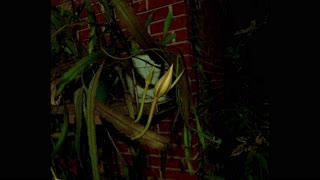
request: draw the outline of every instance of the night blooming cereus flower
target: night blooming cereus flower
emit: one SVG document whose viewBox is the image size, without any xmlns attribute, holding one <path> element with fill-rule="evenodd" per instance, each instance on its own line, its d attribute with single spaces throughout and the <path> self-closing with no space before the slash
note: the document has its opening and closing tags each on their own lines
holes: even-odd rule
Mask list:
<svg viewBox="0 0 320 180">
<path fill-rule="evenodd" d="M 166 94 L 171 88 L 172 83 L 173 69 L 173 64 L 172 64 L 167 71 L 157 82 L 154 89 L 154 96 L 159 98 L 160 97 Z"/>
</svg>

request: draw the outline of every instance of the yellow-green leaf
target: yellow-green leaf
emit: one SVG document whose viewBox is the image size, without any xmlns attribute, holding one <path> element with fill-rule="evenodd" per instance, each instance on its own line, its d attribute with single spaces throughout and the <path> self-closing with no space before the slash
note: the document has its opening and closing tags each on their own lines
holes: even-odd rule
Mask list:
<svg viewBox="0 0 320 180">
<path fill-rule="evenodd" d="M 165 36 L 166 35 L 168 31 L 172 20 L 173 14 L 173 12 L 171 11 L 169 11 L 166 18 L 164 23 L 163 36 Z"/>
<path fill-rule="evenodd" d="M 153 9 L 147 18 L 145 23 L 144 26 L 147 27 L 149 26 L 152 20 L 154 14 L 154 10 Z"/>
<path fill-rule="evenodd" d="M 177 34 L 173 33 L 163 39 L 162 42 L 162 44 L 160 45 L 165 46 L 173 40 L 176 36 L 176 35 Z"/>
</svg>

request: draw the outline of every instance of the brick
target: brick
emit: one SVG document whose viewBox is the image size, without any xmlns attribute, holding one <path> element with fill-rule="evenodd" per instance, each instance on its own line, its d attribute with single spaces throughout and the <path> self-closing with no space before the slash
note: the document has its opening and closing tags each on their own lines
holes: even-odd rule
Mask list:
<svg viewBox="0 0 320 180">
<path fill-rule="evenodd" d="M 133 1 L 133 6 L 134 10 L 138 13 L 139 12 L 146 11 L 147 7 L 146 6 L 146 0 L 142 0 L 134 2 Z"/>
<path fill-rule="evenodd" d="M 187 12 L 187 10 L 186 5 L 184 1 L 183 1 L 179 3 L 177 3 L 172 5 L 173 15 L 174 16 L 180 15 L 182 14 L 186 14 Z"/>
<path fill-rule="evenodd" d="M 144 144 L 141 145 L 143 151 L 148 154 L 157 155 L 161 156 L 160 155 L 160 151 L 157 149 L 155 149 L 151 148 Z"/>
<path fill-rule="evenodd" d="M 167 45 L 166 48 L 168 50 L 174 53 L 177 53 L 177 49 L 181 49 L 179 50 L 183 53 L 182 54 L 186 55 L 187 54 L 192 54 L 192 44 L 190 42 L 186 41 L 185 42 L 181 42 L 176 44 L 177 43 Z"/>
<path fill-rule="evenodd" d="M 96 19 L 97 23 L 102 23 L 106 22 L 106 18 L 101 14 L 97 14 L 99 15 L 96 15 Z"/>
<path fill-rule="evenodd" d="M 176 145 L 172 145 L 171 149 L 168 150 L 168 157 L 185 157 L 185 151 L 183 146 L 182 145 L 178 146 Z"/>
<path fill-rule="evenodd" d="M 197 175 L 191 175 L 187 172 L 183 172 L 180 170 L 174 170 L 166 169 L 165 174 L 166 179 L 170 179 L 183 180 L 181 179 L 186 180 L 198 180 L 198 179 Z"/>
<path fill-rule="evenodd" d="M 102 9 L 100 8 L 103 7 L 100 3 L 92 3 L 91 6 L 93 13 L 96 14 L 101 13 Z"/>
<path fill-rule="evenodd" d="M 148 166 L 156 166 L 160 167 L 161 165 L 161 157 L 157 157 L 149 156 L 149 162 Z"/>
<path fill-rule="evenodd" d="M 89 28 L 89 23 L 88 25 L 87 21 L 83 21 L 83 24 L 82 24 L 78 26 L 78 30 L 81 30 L 79 31 L 84 30 Z"/>
<path fill-rule="evenodd" d="M 196 107 L 198 104 L 198 99 L 196 95 L 194 93 L 192 96 L 192 102 Z"/>
<path fill-rule="evenodd" d="M 124 153 L 129 153 L 129 149 L 127 144 L 122 143 L 118 143 L 117 146 L 117 147 L 119 151 L 119 152 Z"/>
<path fill-rule="evenodd" d="M 142 171 L 144 171 L 144 175 L 147 176 L 148 176 L 158 179 L 160 176 L 160 168 L 154 167 L 150 168 L 146 168 Z"/>
<path fill-rule="evenodd" d="M 133 159 L 131 155 L 125 154 L 121 154 L 121 155 L 128 165 L 133 165 Z"/>
<path fill-rule="evenodd" d="M 179 169 L 181 164 L 183 164 L 183 161 L 185 161 L 181 158 L 172 158 L 168 157 L 166 161 L 166 165 L 165 163 L 166 168 L 172 168 Z M 156 166 L 161 167 L 161 158 L 159 157 L 149 157 L 149 165 L 152 166 Z"/>
<path fill-rule="evenodd" d="M 169 10 L 168 6 L 165 7 L 153 10 L 154 11 L 154 15 L 153 16 L 152 21 L 156 21 L 158 20 L 165 19 L 167 17 Z"/>
<path fill-rule="evenodd" d="M 181 166 L 182 163 L 183 165 L 182 160 L 183 159 L 171 158 L 167 158 L 166 163 L 166 168 L 172 168 L 179 169 Z"/>
<path fill-rule="evenodd" d="M 88 48 L 88 40 L 83 40 L 79 42 L 81 42 L 81 44 L 85 47 L 83 48 Z"/>
<path fill-rule="evenodd" d="M 198 87 L 198 82 L 194 81 L 191 81 L 191 92 L 194 93 L 192 92 L 197 92 L 199 88 Z"/>
<path fill-rule="evenodd" d="M 169 31 L 172 30 L 183 28 L 187 27 L 187 23 L 188 19 L 187 16 L 181 16 L 173 18 L 170 24 Z M 163 32 L 164 25 L 164 21 L 157 21 L 159 22 L 154 22 L 150 24 L 150 28 L 151 34 L 154 34 Z"/>
<path fill-rule="evenodd" d="M 176 17 L 172 19 L 169 30 L 173 30 L 187 27 L 188 17 L 189 16 L 184 15 L 182 16 Z"/>
<path fill-rule="evenodd" d="M 142 22 L 144 24 L 146 21 L 148 16 L 150 15 L 151 11 L 145 11 L 147 12 L 137 13 L 137 14 L 139 18 L 140 22 Z"/>
<path fill-rule="evenodd" d="M 196 62 L 196 58 L 194 56 L 190 55 L 184 55 L 184 59 L 187 67 L 189 69 L 190 68 L 191 69 Z"/>
<path fill-rule="evenodd" d="M 51 0 L 51 3 L 56 6 L 60 5 L 61 4 L 61 0 Z"/>
<path fill-rule="evenodd" d="M 176 2 L 180 2 L 184 0 L 148 0 L 148 10 L 153 9 L 159 7 L 165 6 Z"/>
<path fill-rule="evenodd" d="M 155 35 L 151 35 L 153 39 L 159 42 L 163 39 L 163 34 L 157 34 Z"/>
<path fill-rule="evenodd" d="M 214 80 L 210 80 L 212 81 L 210 82 L 213 88 L 214 87 L 218 87 L 223 85 L 224 83 L 225 82 L 221 79 L 217 80 L 213 79 Z"/>
<path fill-rule="evenodd" d="M 187 70 L 188 76 L 190 81 L 192 81 L 196 80 L 196 74 L 193 69 L 189 69 Z"/>
<path fill-rule="evenodd" d="M 211 75 L 211 79 L 224 79 L 224 73 L 218 72 L 212 72 Z"/>
<path fill-rule="evenodd" d="M 161 33 L 163 32 L 164 22 L 165 21 L 161 21 L 159 22 L 151 23 L 150 26 L 150 30 L 151 34 Z"/>
<path fill-rule="evenodd" d="M 179 42 L 189 40 L 189 34 L 187 29 L 185 27 L 184 29 L 176 30 L 174 31 L 175 35 L 176 33 L 175 42 Z"/>
<path fill-rule="evenodd" d="M 87 17 L 88 14 L 86 8 L 84 8 L 81 12 L 79 16 L 80 18 L 84 18 Z"/>
<path fill-rule="evenodd" d="M 171 139 L 171 144 L 175 144 L 179 146 L 181 146 L 183 143 L 183 137 L 181 136 L 181 132 L 174 134 L 172 134 L 170 135 Z"/>
<path fill-rule="evenodd" d="M 173 121 L 163 121 L 159 122 L 159 132 L 171 132 L 172 122 Z"/>
<path fill-rule="evenodd" d="M 88 39 L 90 34 L 90 29 L 88 28 L 80 31 L 79 32 L 79 39 L 82 40 Z"/>
</svg>

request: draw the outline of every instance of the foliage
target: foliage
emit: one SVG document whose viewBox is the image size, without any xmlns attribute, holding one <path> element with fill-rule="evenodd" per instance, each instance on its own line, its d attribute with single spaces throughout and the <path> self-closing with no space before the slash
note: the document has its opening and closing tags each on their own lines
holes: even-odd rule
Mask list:
<svg viewBox="0 0 320 180">
<path fill-rule="evenodd" d="M 49 62 L 51 70 L 51 97 L 52 111 L 50 120 L 51 124 L 51 171 L 54 179 L 93 179 L 97 180 L 102 178 L 115 179 L 120 178 L 122 173 L 128 179 L 141 179 L 141 175 L 135 176 L 142 170 L 139 166 L 140 148 L 138 142 L 143 142 L 154 148 L 163 148 L 169 141 L 161 135 L 148 131 L 148 125 L 145 129 L 146 133 L 143 137 L 133 141 L 137 134 L 141 133 L 144 127 L 142 123 L 134 122 L 133 98 L 128 93 L 126 75 L 133 76 L 142 87 L 145 83 L 139 72 L 132 66 L 131 59 L 140 54 L 148 54 L 156 63 L 162 66 L 162 73 L 170 66 L 180 67 L 180 72 L 173 75 L 175 81 L 170 88 L 180 81 L 184 68 L 173 53 L 165 51 L 165 46 L 173 40 L 176 34 L 167 35 L 173 14 L 169 12 L 164 24 L 163 37 L 160 44 L 156 43 L 146 31 L 146 27 L 151 21 L 153 13 L 151 13 L 144 25 L 138 22 L 137 15 L 126 0 L 115 0 L 111 1 L 103 0 L 95 1 L 85 0 L 64 2 L 58 7 L 51 5 L 51 58 Z M 126 141 L 133 153 L 136 160 L 134 165 L 130 164 L 120 155 L 114 140 L 118 136 Z M 130 118 L 110 105 L 120 102 L 126 103 Z M 90 38 L 83 42 L 79 35 L 84 26 L 88 27 Z M 117 16 L 126 27 L 131 37 L 126 37 L 115 17 L 114 12 L 118 13 Z M 58 113 L 60 105 L 64 106 L 63 117 Z M 74 113 L 70 113 L 69 105 L 74 104 Z M 120 171 L 114 163 L 121 163 L 123 167 Z M 102 21 L 98 19 L 96 9 L 102 17 Z M 87 18 L 80 18 L 83 13 L 88 14 Z M 100 121 L 102 125 L 95 125 Z M 73 119 L 75 124 L 70 123 Z M 97 115 L 97 111 L 102 114 Z M 109 147 L 105 148 L 106 143 Z"/>
</svg>

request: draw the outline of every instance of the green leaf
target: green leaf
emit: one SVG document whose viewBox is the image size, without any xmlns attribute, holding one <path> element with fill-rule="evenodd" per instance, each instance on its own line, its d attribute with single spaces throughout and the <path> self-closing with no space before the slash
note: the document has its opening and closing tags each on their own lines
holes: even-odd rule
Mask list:
<svg viewBox="0 0 320 180">
<path fill-rule="evenodd" d="M 70 55 L 72 55 L 73 54 L 69 47 L 66 46 L 64 49 L 64 51 Z"/>
<path fill-rule="evenodd" d="M 97 100 L 98 100 L 104 103 L 107 103 L 107 83 L 104 81 L 99 81 L 99 84 L 97 90 L 96 96 Z"/>
<path fill-rule="evenodd" d="M 226 47 L 227 54 L 228 53 L 232 54 L 234 51 L 233 47 L 231 46 L 230 46 Z"/>
<path fill-rule="evenodd" d="M 96 23 L 95 15 L 93 11 L 91 6 L 91 2 L 90 0 L 86 0 L 86 6 L 88 14 L 88 21 L 90 29 L 90 33 L 89 42 L 88 52 L 91 54 L 97 41 L 96 30 L 96 28 L 94 24 Z"/>
<path fill-rule="evenodd" d="M 154 14 L 154 10 L 153 9 L 147 18 L 145 23 L 144 26 L 147 27 L 149 26 L 152 20 Z"/>
<path fill-rule="evenodd" d="M 61 25 L 57 18 L 52 14 L 51 15 L 51 28 L 57 29 L 61 27 Z"/>
<path fill-rule="evenodd" d="M 83 107 L 84 91 L 82 86 L 81 88 L 80 88 L 74 92 L 74 96 L 75 112 L 75 149 L 77 155 L 80 163 L 81 164 L 81 145 L 80 143 L 81 135 L 82 121 L 83 117 L 82 115 L 83 111 Z"/>
<path fill-rule="evenodd" d="M 247 180 L 254 180 L 253 176 L 252 175 L 248 175 L 247 178 Z"/>
<path fill-rule="evenodd" d="M 57 90 L 57 94 L 60 94 L 66 85 L 76 78 L 80 73 L 84 71 L 87 67 L 97 59 L 103 56 L 104 54 L 104 52 L 100 50 L 86 56 L 80 60 L 71 68 L 66 72 L 63 75 L 59 82 Z"/>
<path fill-rule="evenodd" d="M 203 136 L 202 135 L 203 131 L 199 121 L 199 119 L 196 112 L 194 113 L 196 122 L 196 129 L 201 133 L 198 133 L 199 140 L 202 148 L 202 150 L 206 149 L 206 145 L 207 145 Z"/>
<path fill-rule="evenodd" d="M 67 136 L 68 132 L 69 116 L 67 106 L 68 105 L 64 104 L 64 116 L 63 121 L 64 119 L 63 126 L 62 124 L 60 135 L 57 142 L 54 147 L 54 149 L 51 155 L 51 160 L 53 160 L 58 152 L 59 152 Z"/>
<path fill-rule="evenodd" d="M 62 5 L 61 3 L 61 8 L 60 15 L 63 16 L 65 11 L 65 0 L 63 0 Z"/>
<path fill-rule="evenodd" d="M 86 92 L 87 97 L 86 106 L 87 104 L 86 111 L 86 117 L 85 117 L 87 128 L 87 133 L 89 149 L 89 153 L 91 162 L 91 165 L 93 180 L 100 180 L 100 176 L 98 170 L 98 156 L 96 140 L 96 131 L 95 126 L 96 128 L 95 119 L 95 104 L 97 88 L 98 88 L 99 78 L 104 64 L 103 62 L 100 66 L 100 67 L 96 73 L 94 75 L 91 81 L 90 81 L 88 90 Z"/>
<path fill-rule="evenodd" d="M 214 180 L 224 180 L 224 178 L 220 176 L 214 176 Z"/>
<path fill-rule="evenodd" d="M 258 153 L 257 152 L 256 156 L 259 162 L 260 167 L 267 173 L 269 173 L 269 169 L 268 166 L 267 161 L 262 154 Z"/>
<path fill-rule="evenodd" d="M 105 11 L 105 14 L 107 18 L 109 21 L 109 22 L 113 22 L 113 16 L 111 14 L 112 10 L 109 8 L 108 3 L 109 5 L 109 0 L 101 0 L 103 6 Z"/>
<path fill-rule="evenodd" d="M 237 53 L 232 56 L 233 60 L 236 60 L 240 58 L 240 54 Z"/>
<path fill-rule="evenodd" d="M 195 49 L 198 54 L 201 55 L 202 50 L 199 45 L 195 45 Z"/>
<path fill-rule="evenodd" d="M 177 34 L 173 33 L 163 39 L 162 42 L 162 46 L 165 46 L 173 40 L 176 36 L 176 35 Z"/>
<path fill-rule="evenodd" d="M 67 48 L 69 49 L 70 53 L 71 54 L 77 56 L 78 55 L 77 48 L 74 42 L 68 39 L 66 39 L 65 42 Z"/>
<path fill-rule="evenodd" d="M 163 36 L 165 36 L 166 35 L 168 31 L 172 20 L 173 14 L 173 12 L 171 11 L 169 11 L 165 20 L 164 23 Z"/>
<path fill-rule="evenodd" d="M 130 40 L 131 44 L 131 54 L 138 54 L 140 52 L 139 48 L 137 44 L 134 40 Z"/>
<path fill-rule="evenodd" d="M 218 138 L 219 139 L 215 140 L 215 143 L 220 145 L 222 143 L 222 139 Z"/>
<path fill-rule="evenodd" d="M 89 43 L 88 52 L 91 54 L 93 52 L 95 45 L 97 41 L 96 31 L 95 27 L 90 27 L 91 31 L 90 34 Z"/>
</svg>

